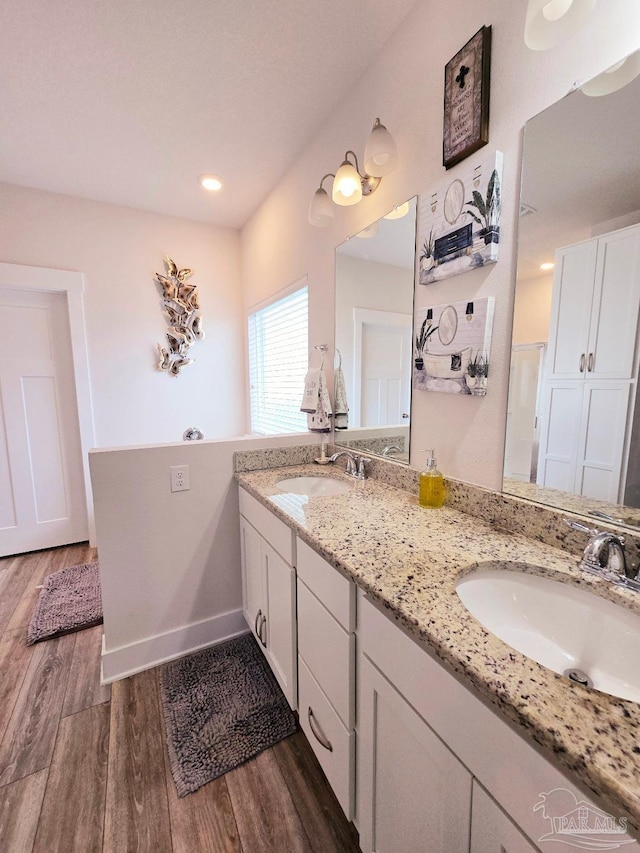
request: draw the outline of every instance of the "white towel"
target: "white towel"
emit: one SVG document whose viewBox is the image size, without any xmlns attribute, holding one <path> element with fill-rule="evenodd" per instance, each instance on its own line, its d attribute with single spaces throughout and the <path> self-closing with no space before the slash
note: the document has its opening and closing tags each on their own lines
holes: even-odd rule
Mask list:
<svg viewBox="0 0 640 853">
<path fill-rule="evenodd" d="M 342 368 L 338 367 L 335 372 L 334 380 L 335 386 L 335 412 L 334 423 L 335 429 L 348 429 L 348 415 L 349 409 L 347 399 L 346 385 Z"/>
<path fill-rule="evenodd" d="M 319 390 L 320 384 L 321 368 L 310 368 L 307 373 L 305 380 L 304 392 L 300 410 L 304 412 L 313 413 L 317 411 Z"/>
<path fill-rule="evenodd" d="M 307 412 L 307 420 L 308 430 L 328 433 L 331 429 L 331 420 L 332 410 L 323 368 L 309 369 L 305 382 L 305 390 L 301 410 Z M 314 393 L 313 402 L 309 402 Z"/>
</svg>

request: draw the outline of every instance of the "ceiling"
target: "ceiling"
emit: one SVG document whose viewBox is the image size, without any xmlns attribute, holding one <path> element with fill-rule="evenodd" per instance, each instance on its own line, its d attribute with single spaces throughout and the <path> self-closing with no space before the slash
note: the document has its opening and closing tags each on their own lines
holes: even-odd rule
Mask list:
<svg viewBox="0 0 640 853">
<path fill-rule="evenodd" d="M 416 196 L 409 201 L 409 210 L 405 216 L 395 219 L 380 218 L 374 223 L 335 248 L 338 253 L 377 263 L 388 264 L 409 269 L 414 268 L 416 223 Z"/>
<path fill-rule="evenodd" d="M 581 241 L 596 233 L 619 226 L 606 224 L 640 210 L 640 171 L 638 167 L 640 146 L 640 76 L 624 88 L 605 97 L 589 97 L 577 90 L 528 121 L 525 131 L 521 201 L 536 211 L 519 218 L 518 279 L 527 279 L 542 275 L 538 265 L 553 260 L 556 248 Z"/>
<path fill-rule="evenodd" d="M 61 0 L 57 3 L 23 0 L 4 5 L 0 38 L 0 81 L 2 92 L 2 133 L 0 137 L 0 180 L 11 183 L 233 227 L 241 227 L 311 140 L 408 12 L 416 0 L 246 0 L 154 0 Z M 216 194 L 201 190 L 196 177 L 208 171 L 222 176 L 225 188 Z"/>
</svg>

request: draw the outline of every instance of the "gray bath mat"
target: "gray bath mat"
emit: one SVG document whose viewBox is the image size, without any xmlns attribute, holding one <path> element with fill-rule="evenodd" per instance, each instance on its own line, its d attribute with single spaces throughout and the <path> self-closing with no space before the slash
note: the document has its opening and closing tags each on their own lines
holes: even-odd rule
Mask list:
<svg viewBox="0 0 640 853">
<path fill-rule="evenodd" d="M 27 632 L 27 645 L 63 634 L 76 631 L 102 623 L 103 619 L 101 593 L 98 562 L 65 568 L 46 577 Z"/>
<path fill-rule="evenodd" d="M 170 764 L 178 795 L 183 797 L 241 764 L 296 731 L 295 718 L 278 684 L 252 635 L 247 634 L 162 666 L 160 670 L 160 687 L 166 727 Z"/>
</svg>

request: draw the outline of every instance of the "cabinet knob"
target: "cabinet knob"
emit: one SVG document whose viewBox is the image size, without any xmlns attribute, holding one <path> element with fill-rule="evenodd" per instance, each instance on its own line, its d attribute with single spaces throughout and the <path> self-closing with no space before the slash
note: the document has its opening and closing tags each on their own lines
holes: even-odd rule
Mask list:
<svg viewBox="0 0 640 853">
<path fill-rule="evenodd" d="M 331 752 L 333 751 L 333 747 L 330 741 L 326 737 L 317 723 L 314 723 L 315 718 L 311 707 L 309 705 L 308 712 L 308 719 L 309 725 L 314 736 L 324 748 Z"/>
</svg>

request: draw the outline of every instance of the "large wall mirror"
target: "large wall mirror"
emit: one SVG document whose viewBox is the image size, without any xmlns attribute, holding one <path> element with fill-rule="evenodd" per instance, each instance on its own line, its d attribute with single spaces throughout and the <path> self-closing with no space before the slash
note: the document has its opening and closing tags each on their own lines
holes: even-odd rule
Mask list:
<svg viewBox="0 0 640 853">
<path fill-rule="evenodd" d="M 503 491 L 567 510 L 623 523 L 640 527 L 640 398 L 637 394 L 640 285 L 640 83 L 640 76 L 623 88 L 603 96 L 589 96 L 580 88 L 529 121 L 525 127 L 517 272 Z"/>
<path fill-rule="evenodd" d="M 341 421 L 347 428 L 335 429 L 335 443 L 408 463 L 411 395 L 412 333 L 416 213 L 415 197 L 339 246 L 335 256 L 335 369 L 341 368 L 349 414 Z"/>
</svg>

